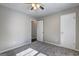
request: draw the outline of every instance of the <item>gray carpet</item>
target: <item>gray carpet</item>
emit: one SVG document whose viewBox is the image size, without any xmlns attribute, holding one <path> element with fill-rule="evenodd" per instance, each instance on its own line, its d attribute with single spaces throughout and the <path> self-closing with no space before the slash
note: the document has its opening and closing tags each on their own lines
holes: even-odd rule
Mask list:
<svg viewBox="0 0 79 59">
<path fill-rule="evenodd" d="M 35 42 L 31 43 L 33 44 L 25 45 L 23 46 L 9 51 L 5 52 L 1 54 L 0 55 L 1 56 L 14 56 L 18 53 L 23 51 L 29 48 L 35 49 L 35 50 L 39 51 L 40 54 L 40 52 L 46 54 L 48 56 L 79 56 L 79 52 L 77 51 L 76 51 L 69 49 L 61 47 L 60 47 L 50 44 L 38 41 Z"/>
</svg>

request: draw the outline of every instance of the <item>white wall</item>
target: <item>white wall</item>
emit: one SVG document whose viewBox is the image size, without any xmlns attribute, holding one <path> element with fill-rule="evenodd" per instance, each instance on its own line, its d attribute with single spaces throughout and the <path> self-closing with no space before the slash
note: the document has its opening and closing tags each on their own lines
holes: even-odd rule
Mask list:
<svg viewBox="0 0 79 59">
<path fill-rule="evenodd" d="M 26 15 L 26 14 L 18 12 L 8 8 L 1 6 L 0 7 L 0 52 L 5 50 L 11 48 L 15 47 L 19 45 L 27 44 L 31 43 L 31 21 L 33 18 Z"/>
<path fill-rule="evenodd" d="M 47 42 L 58 44 L 60 43 L 60 38 L 59 40 L 60 36 L 59 33 L 60 35 L 59 29 L 60 25 L 59 27 L 59 22 L 61 21 L 57 20 L 60 18 L 56 16 L 48 16 L 44 18 L 44 41 Z"/>
</svg>

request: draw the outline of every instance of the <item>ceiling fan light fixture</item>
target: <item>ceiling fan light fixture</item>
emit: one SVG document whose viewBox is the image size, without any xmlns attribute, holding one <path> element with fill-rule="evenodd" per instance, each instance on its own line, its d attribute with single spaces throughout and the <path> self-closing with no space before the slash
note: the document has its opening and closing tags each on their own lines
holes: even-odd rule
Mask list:
<svg viewBox="0 0 79 59">
<path fill-rule="evenodd" d="M 32 8 L 35 10 L 38 8 L 34 7 Z"/>
<path fill-rule="evenodd" d="M 38 7 L 36 8 L 40 8 L 40 4 L 35 5 Z"/>
<path fill-rule="evenodd" d="M 38 3 L 32 3 L 32 6 L 31 10 L 35 10 L 39 9 L 44 10 L 44 7 L 42 6 Z"/>
<path fill-rule="evenodd" d="M 32 2 L 32 7 L 36 7 L 34 2 L 33 4 Z"/>
</svg>

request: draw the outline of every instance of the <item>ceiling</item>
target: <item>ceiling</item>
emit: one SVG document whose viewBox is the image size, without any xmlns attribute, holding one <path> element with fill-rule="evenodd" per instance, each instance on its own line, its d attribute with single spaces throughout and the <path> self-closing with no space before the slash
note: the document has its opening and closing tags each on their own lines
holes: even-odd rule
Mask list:
<svg viewBox="0 0 79 59">
<path fill-rule="evenodd" d="M 30 3 L 3 3 L 1 4 L 0 5 L 2 5 L 6 7 L 11 8 L 18 11 L 25 13 L 29 15 L 37 18 L 41 17 L 52 14 L 53 13 L 55 13 L 65 9 L 74 7 L 79 6 L 79 3 L 42 3 L 42 7 L 43 5 L 45 9 L 43 10 L 41 10 L 39 9 L 35 11 L 31 10 L 30 11 L 31 5 Z"/>
</svg>

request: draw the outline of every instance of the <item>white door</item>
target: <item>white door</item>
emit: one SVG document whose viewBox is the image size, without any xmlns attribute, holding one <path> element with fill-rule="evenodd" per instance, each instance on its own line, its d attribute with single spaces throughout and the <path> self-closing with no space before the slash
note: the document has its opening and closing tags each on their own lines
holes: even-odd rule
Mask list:
<svg viewBox="0 0 79 59">
<path fill-rule="evenodd" d="M 37 40 L 39 41 L 43 41 L 43 21 L 37 21 Z"/>
<path fill-rule="evenodd" d="M 60 29 L 61 35 L 60 33 L 61 39 L 61 46 L 73 49 L 75 49 L 75 44 L 76 36 L 75 38 L 76 34 L 76 29 L 75 31 L 76 27 L 76 13 L 72 13 L 64 15 L 61 16 L 60 25 L 61 28 Z"/>
</svg>

